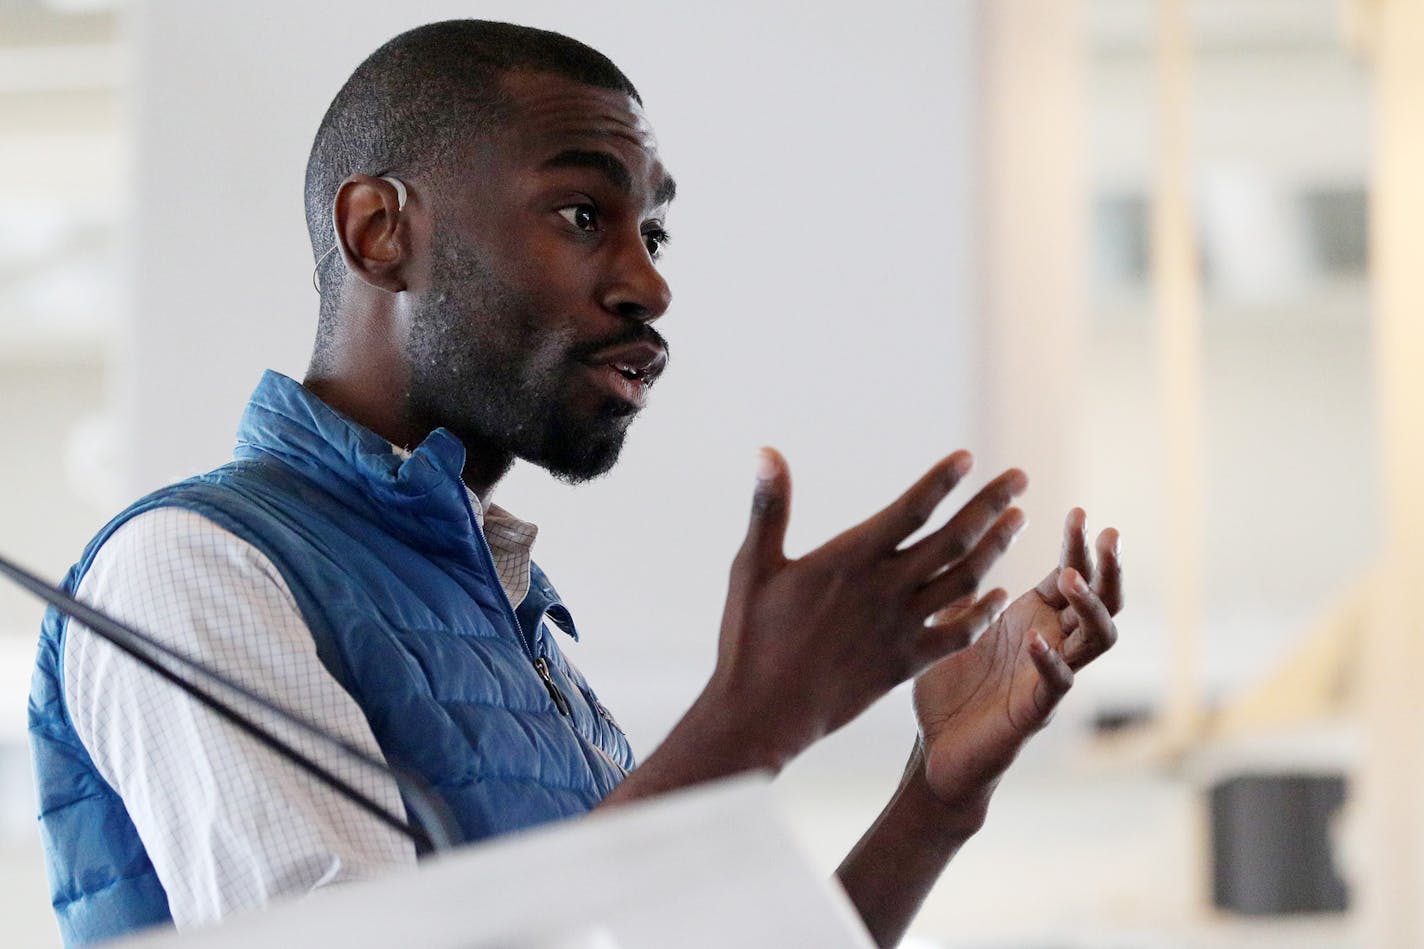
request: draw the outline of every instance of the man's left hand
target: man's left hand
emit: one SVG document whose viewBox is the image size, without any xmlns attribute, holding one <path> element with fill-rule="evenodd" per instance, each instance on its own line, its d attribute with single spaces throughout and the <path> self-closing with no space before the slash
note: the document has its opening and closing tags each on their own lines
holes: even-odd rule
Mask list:
<svg viewBox="0 0 1424 949">
<path fill-rule="evenodd" d="M 1096 559 L 1088 548 L 1083 510 L 1074 508 L 1066 519 L 1061 563 L 1037 587 L 1014 601 L 976 643 L 939 661 L 916 678 L 913 698 L 921 731 L 916 756 L 929 790 L 971 833 L 984 818 L 989 799 L 1000 777 L 1029 738 L 1046 724 L 1073 683 L 1074 674 L 1111 647 L 1118 637 L 1113 618 L 1122 608 L 1122 583 L 1118 531 L 1108 528 L 1096 540 Z"/>
</svg>

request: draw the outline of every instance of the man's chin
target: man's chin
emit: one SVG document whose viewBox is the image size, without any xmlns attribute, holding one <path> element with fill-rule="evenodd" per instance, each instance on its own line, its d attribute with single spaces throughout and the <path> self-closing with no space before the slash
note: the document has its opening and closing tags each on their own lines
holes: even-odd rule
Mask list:
<svg viewBox="0 0 1424 949">
<path fill-rule="evenodd" d="M 554 450 L 541 459 L 530 459 L 560 481 L 572 485 L 583 484 L 607 473 L 617 464 L 625 438 L 624 430 L 599 436 L 575 440 L 562 440 L 556 443 Z"/>
<path fill-rule="evenodd" d="M 596 465 L 555 467 L 551 465 L 544 465 L 545 469 L 557 480 L 568 485 L 579 485 L 596 479 L 608 473 L 615 466 L 617 459 L 616 454 L 611 458 Z"/>
</svg>

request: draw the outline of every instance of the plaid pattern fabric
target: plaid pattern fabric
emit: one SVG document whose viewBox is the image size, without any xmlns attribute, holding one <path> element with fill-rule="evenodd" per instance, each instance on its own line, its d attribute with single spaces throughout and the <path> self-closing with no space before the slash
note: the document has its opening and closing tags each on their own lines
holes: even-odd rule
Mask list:
<svg viewBox="0 0 1424 949">
<path fill-rule="evenodd" d="M 518 606 L 524 599 L 530 589 L 530 568 L 533 544 L 538 534 L 537 526 L 519 519 L 496 505 L 492 505 L 482 515 L 482 529 L 490 547 L 499 580 L 513 605 Z M 472 493 L 472 502 L 477 502 Z"/>
<path fill-rule="evenodd" d="M 165 890 L 174 922 L 180 927 L 212 923 L 234 912 L 338 882 L 371 878 L 416 861 L 410 842 L 295 766 L 253 740 L 85 628 L 72 623 L 64 642 L 64 697 L 74 728 L 103 778 L 119 793 Z M 78 589 L 78 597 L 286 706 L 289 710 L 378 759 L 382 754 L 361 710 L 320 663 L 312 637 L 283 578 L 268 559 L 249 544 L 197 514 L 176 508 L 157 508 L 127 521 L 102 547 Z M 397 815 L 405 812 L 395 783 L 235 696 L 213 687 L 223 698 Z"/>
</svg>

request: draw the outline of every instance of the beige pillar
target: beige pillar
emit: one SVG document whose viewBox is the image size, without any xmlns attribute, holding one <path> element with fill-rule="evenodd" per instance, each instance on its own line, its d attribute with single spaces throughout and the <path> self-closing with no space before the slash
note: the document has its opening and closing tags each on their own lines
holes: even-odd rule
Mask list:
<svg viewBox="0 0 1424 949">
<path fill-rule="evenodd" d="M 1164 478 L 1167 624 L 1169 669 L 1164 707 L 1167 737 L 1173 750 L 1185 750 L 1199 723 L 1202 524 L 1202 391 L 1200 294 L 1193 210 L 1192 83 L 1193 46 L 1188 0 L 1162 0 L 1158 6 L 1156 54 L 1158 83 L 1158 162 L 1152 212 L 1152 265 L 1158 363 L 1165 432 Z"/>
<path fill-rule="evenodd" d="M 1010 464 L 1025 467 L 1034 483 L 1026 503 L 1034 524 L 995 574 L 995 582 L 1016 591 L 1037 582 L 1058 553 L 1062 514 L 1080 499 L 1076 486 L 1074 439 L 1082 435 L 1075 413 L 1083 410 L 1080 359 L 1087 229 L 1084 173 L 1085 123 L 1082 81 L 1085 33 L 1080 0 L 988 0 L 980 4 L 981 52 L 981 200 L 982 352 L 985 358 L 981 378 L 984 462 L 999 466 Z"/>
<path fill-rule="evenodd" d="M 1372 243 L 1378 385 L 1383 443 L 1385 554 L 1382 587 L 1366 648 L 1362 694 L 1368 734 L 1367 752 L 1357 798 L 1364 821 L 1358 900 L 1363 931 L 1360 944 L 1385 949 L 1424 946 L 1424 718 L 1424 460 L 1424 0 L 1382 0 L 1370 5 L 1378 18 L 1374 37 L 1376 133 L 1372 203 Z M 1321 556 L 1329 556 L 1328 543 L 1322 545 Z"/>
</svg>

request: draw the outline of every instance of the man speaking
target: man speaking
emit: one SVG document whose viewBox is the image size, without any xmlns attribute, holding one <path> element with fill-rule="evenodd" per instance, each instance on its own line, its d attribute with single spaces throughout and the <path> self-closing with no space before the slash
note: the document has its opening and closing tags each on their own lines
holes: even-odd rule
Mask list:
<svg viewBox="0 0 1424 949">
<path fill-rule="evenodd" d="M 1018 600 L 979 584 L 1025 521 L 1013 502 L 1027 484 L 1021 471 L 1003 472 L 932 532 L 917 534 L 972 465 L 967 452 L 951 453 L 884 509 L 798 560 L 782 553 L 792 491 L 785 461 L 771 449 L 760 455 L 746 539 L 733 561 L 715 668 L 704 689 L 661 746 L 637 766 L 615 718 L 559 650 L 559 637 L 578 635 L 572 612 L 530 556 L 537 529 L 492 503 L 497 485 L 518 459 L 575 483 L 607 472 L 670 358 L 658 326 L 672 300 L 658 267 L 676 189 L 632 83 L 603 55 L 559 34 L 483 21 L 447 21 L 405 32 L 374 52 L 338 91 L 317 132 L 306 172 L 306 208 L 321 298 L 317 340 L 304 382 L 268 372 L 249 400 L 231 463 L 141 499 L 102 529 L 65 581 L 83 600 L 171 644 L 435 790 L 466 843 L 755 768 L 773 772 L 911 677 L 919 726 L 900 787 L 837 872 L 877 942 L 895 944 L 948 860 L 981 825 L 998 778 L 1071 687 L 1074 674 L 1113 644 L 1122 588 L 1116 532 L 1104 531 L 1090 551 L 1081 510 L 1068 514 L 1061 563 Z M 85 629 L 52 611 L 44 619 L 29 718 L 54 904 L 66 943 L 85 944 L 160 922 L 195 925 L 335 882 L 371 878 L 417 859 L 408 839 L 261 746 Z M 403 813 L 401 789 L 309 738 L 288 739 L 370 798 Z"/>
</svg>

